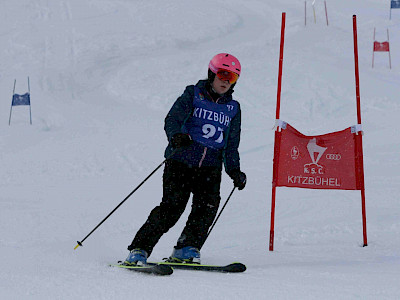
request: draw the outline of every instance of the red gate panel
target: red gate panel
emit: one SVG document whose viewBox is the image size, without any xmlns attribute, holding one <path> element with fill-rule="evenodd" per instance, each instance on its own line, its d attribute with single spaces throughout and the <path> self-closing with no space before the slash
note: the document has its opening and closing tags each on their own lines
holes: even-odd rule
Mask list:
<svg viewBox="0 0 400 300">
<path fill-rule="evenodd" d="M 374 51 L 377 52 L 389 52 L 389 42 L 385 41 L 386 42 L 380 42 L 374 41 Z"/>
<path fill-rule="evenodd" d="M 274 161 L 279 162 L 274 173 L 274 183 L 278 186 L 319 189 L 361 190 L 359 169 L 357 165 L 357 157 L 356 136 L 351 127 L 341 131 L 315 136 L 307 136 L 302 134 L 289 124 L 285 123 L 287 128 L 281 130 L 280 135 L 279 150 L 276 151 Z"/>
</svg>

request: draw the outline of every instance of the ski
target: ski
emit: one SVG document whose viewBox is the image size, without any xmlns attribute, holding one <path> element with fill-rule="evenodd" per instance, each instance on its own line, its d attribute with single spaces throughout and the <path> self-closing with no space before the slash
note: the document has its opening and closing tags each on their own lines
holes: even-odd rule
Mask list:
<svg viewBox="0 0 400 300">
<path fill-rule="evenodd" d="M 166 275 L 170 275 L 173 273 L 173 269 L 169 266 L 168 265 L 154 264 L 150 265 L 136 266 L 126 265 L 122 263 L 117 263 L 119 264 L 110 264 L 111 267 L 117 267 L 125 269 L 132 271 L 149 274 L 154 275 L 162 275 L 160 276 Z"/>
<path fill-rule="evenodd" d="M 244 264 L 237 262 L 232 263 L 227 265 L 209 265 L 189 263 L 178 263 L 170 262 L 164 261 L 166 262 L 148 262 L 147 264 L 151 266 L 168 266 L 173 268 L 174 269 L 190 270 L 203 271 L 215 272 L 230 273 L 236 273 L 243 272 L 246 270 L 246 266 Z"/>
</svg>

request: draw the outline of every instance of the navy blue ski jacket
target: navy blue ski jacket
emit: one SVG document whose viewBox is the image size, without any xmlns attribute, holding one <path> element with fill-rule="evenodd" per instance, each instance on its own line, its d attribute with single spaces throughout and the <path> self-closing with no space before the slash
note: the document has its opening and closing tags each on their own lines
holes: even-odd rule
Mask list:
<svg viewBox="0 0 400 300">
<path fill-rule="evenodd" d="M 164 127 L 169 143 L 165 151 L 165 158 L 170 158 L 194 167 L 208 166 L 219 167 L 222 171 L 222 164 L 224 163 L 226 174 L 231 174 L 232 170 L 240 170 L 240 159 L 238 149 L 240 141 L 241 125 L 241 113 L 240 104 L 236 101 L 232 99 L 233 90 L 230 90 L 222 96 L 214 103 L 206 88 L 207 80 L 200 80 L 195 86 L 191 85 L 187 86 L 184 92 L 175 102 L 165 118 L 165 125 Z M 229 125 L 223 132 L 223 147 L 217 148 L 208 146 L 202 142 L 201 137 L 192 136 L 193 142 L 190 146 L 186 147 L 180 148 L 173 154 L 174 149 L 171 144 L 171 140 L 174 135 L 178 133 L 188 133 L 187 124 L 193 124 L 192 120 L 198 113 L 199 108 L 195 107 L 195 98 L 197 88 L 197 96 L 200 92 L 202 101 L 209 101 L 213 103 L 205 103 L 205 105 L 213 105 L 214 108 L 216 103 L 224 108 L 229 105 L 235 108 L 235 114 L 230 120 Z"/>
</svg>

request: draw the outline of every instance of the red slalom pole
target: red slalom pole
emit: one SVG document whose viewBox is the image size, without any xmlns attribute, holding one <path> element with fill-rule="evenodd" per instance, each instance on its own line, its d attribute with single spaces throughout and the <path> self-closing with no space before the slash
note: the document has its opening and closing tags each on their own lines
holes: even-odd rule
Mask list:
<svg viewBox="0 0 400 300">
<path fill-rule="evenodd" d="M 361 117 L 360 98 L 359 79 L 359 75 L 358 54 L 357 33 L 357 26 L 356 15 L 353 15 L 353 29 L 354 49 L 355 70 L 356 91 L 357 109 L 357 120 L 358 124 L 361 124 Z"/>
<path fill-rule="evenodd" d="M 327 26 L 329 26 L 328 22 L 328 18 L 327 9 L 326 1 L 324 1 L 325 6 L 326 20 Z"/>
<path fill-rule="evenodd" d="M 306 22 L 307 24 L 306 19 L 306 7 L 307 9 L 306 1 L 304 2 L 305 4 L 305 11 L 304 9 L 305 13 L 305 25 L 306 27 Z"/>
<path fill-rule="evenodd" d="M 276 115 L 276 119 L 279 119 L 280 113 L 280 109 L 281 89 L 282 78 L 283 58 L 284 42 L 285 24 L 286 14 L 284 11 L 282 14 L 281 37 L 280 50 L 279 65 L 278 80 L 277 99 Z"/>
<path fill-rule="evenodd" d="M 387 27 L 387 38 L 388 46 L 389 50 L 388 48 L 389 58 L 389 66 L 391 70 L 391 60 L 390 49 L 389 34 L 389 30 Z"/>
<path fill-rule="evenodd" d="M 376 28 L 374 27 L 373 42 L 373 48 L 372 63 L 372 68 L 374 68 L 374 59 L 375 45 L 375 34 Z"/>
<path fill-rule="evenodd" d="M 362 131 L 361 133 L 356 135 L 356 146 L 357 150 L 358 166 L 356 172 L 361 191 L 362 211 L 363 235 L 363 247 L 367 246 L 367 239 L 366 216 L 365 193 L 364 176 L 363 159 L 362 136 Z M 353 15 L 353 29 L 354 49 L 355 71 L 356 90 L 357 110 L 357 123 L 361 125 L 361 112 L 360 99 L 359 76 L 358 54 L 357 33 L 357 26 L 356 15 Z"/>
<path fill-rule="evenodd" d="M 270 230 L 269 251 L 273 251 L 274 235 L 274 229 L 275 209 L 276 187 L 276 183 L 278 168 L 278 161 L 281 136 L 281 133 L 277 127 L 275 132 L 274 151 L 273 174 L 272 186 L 272 190 L 271 213 Z M 280 116 L 280 106 L 281 92 L 282 80 L 283 58 L 284 42 L 285 24 L 286 14 L 284 11 L 282 14 L 281 36 L 280 51 L 279 63 L 278 80 L 277 99 L 276 116 L 276 120 L 278 120 Z"/>
</svg>

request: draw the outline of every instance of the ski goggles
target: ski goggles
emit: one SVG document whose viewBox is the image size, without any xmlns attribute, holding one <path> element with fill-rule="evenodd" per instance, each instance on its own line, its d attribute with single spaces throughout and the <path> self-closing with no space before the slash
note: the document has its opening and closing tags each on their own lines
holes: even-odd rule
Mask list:
<svg viewBox="0 0 400 300">
<path fill-rule="evenodd" d="M 223 81 L 229 81 L 230 84 L 234 84 L 237 80 L 239 77 L 239 75 L 233 72 L 223 69 L 219 69 L 216 74 L 219 79 Z"/>
</svg>

